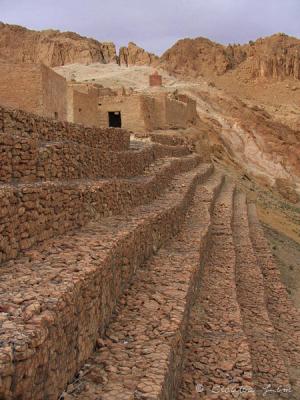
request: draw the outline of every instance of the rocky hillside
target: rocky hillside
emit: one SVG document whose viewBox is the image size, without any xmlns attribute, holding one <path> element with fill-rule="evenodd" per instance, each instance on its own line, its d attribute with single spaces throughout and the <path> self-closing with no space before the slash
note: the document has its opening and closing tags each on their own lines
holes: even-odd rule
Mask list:
<svg viewBox="0 0 300 400">
<path fill-rule="evenodd" d="M 0 60 L 3 59 L 13 62 L 31 62 L 36 63 L 41 62 L 51 67 L 55 67 L 75 63 L 88 64 L 96 62 L 103 63 L 118 63 L 120 59 L 121 65 L 149 65 L 158 59 L 155 55 L 147 52 L 133 43 L 129 43 L 128 47 L 121 47 L 119 56 L 117 55 L 115 45 L 111 42 L 100 42 L 94 39 L 84 37 L 72 32 L 61 32 L 56 30 L 34 31 L 19 26 L 0 23 Z"/>
<path fill-rule="evenodd" d="M 186 75 L 190 77 L 209 76 L 211 77 L 223 75 L 230 72 L 235 74 L 237 78 L 248 79 L 262 78 L 273 79 L 279 79 L 290 78 L 300 79 L 300 40 L 283 34 L 276 34 L 245 45 L 234 45 L 224 46 L 201 37 L 194 39 L 184 39 L 179 41 L 172 47 L 164 53 L 160 60 L 161 66 L 171 73 Z"/>
<path fill-rule="evenodd" d="M 150 65 L 154 64 L 158 62 L 159 58 L 155 55 L 146 51 L 132 42 L 130 42 L 127 47 L 122 47 L 120 48 L 119 57 L 119 64 L 122 65 L 132 66 L 133 65 Z"/>
<path fill-rule="evenodd" d="M 34 31 L 18 26 L 4 24 L 0 24 L 0 57 L 13 62 L 41 62 L 49 66 L 56 66 L 74 63 L 82 63 L 101 62 L 106 63 L 116 61 L 116 50 L 114 43 L 101 43 L 93 39 L 83 37 L 75 33 L 69 32 L 62 32 L 54 30 L 39 31 Z"/>
</svg>

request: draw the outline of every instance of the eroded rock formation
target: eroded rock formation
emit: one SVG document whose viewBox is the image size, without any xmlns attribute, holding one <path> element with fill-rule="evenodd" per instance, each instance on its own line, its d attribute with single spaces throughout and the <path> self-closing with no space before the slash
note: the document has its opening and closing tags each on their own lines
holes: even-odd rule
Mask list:
<svg viewBox="0 0 300 400">
<path fill-rule="evenodd" d="M 159 58 L 155 55 L 146 51 L 132 42 L 130 42 L 127 47 L 122 47 L 120 48 L 119 57 L 119 61 L 120 65 L 125 65 L 129 66 L 134 65 L 151 65 L 157 62 Z"/>
<path fill-rule="evenodd" d="M 276 34 L 269 37 L 263 38 L 245 45 L 233 45 L 225 46 L 213 42 L 205 38 L 187 39 L 180 40 L 172 47 L 164 53 L 160 60 L 160 64 L 169 72 L 181 75 L 185 74 L 192 77 L 204 76 L 223 75 L 229 71 L 240 78 L 249 79 L 259 78 L 276 79 L 293 78 L 300 79 L 300 40 L 283 34 Z"/>
<path fill-rule="evenodd" d="M 117 57 L 115 45 L 110 42 L 102 42 L 89 38 L 83 37 L 75 33 L 69 32 L 62 32 L 55 30 L 37 31 L 33 31 L 19 26 L 0 23 L 0 58 L 14 62 L 29 62 L 36 63 L 41 62 L 50 67 L 59 66 L 72 63 L 86 63 L 99 62 L 103 63 L 116 62 Z"/>
</svg>

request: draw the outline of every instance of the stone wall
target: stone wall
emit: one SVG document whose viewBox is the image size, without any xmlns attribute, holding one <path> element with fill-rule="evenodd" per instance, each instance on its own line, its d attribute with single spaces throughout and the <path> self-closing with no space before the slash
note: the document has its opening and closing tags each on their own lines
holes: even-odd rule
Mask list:
<svg viewBox="0 0 300 400">
<path fill-rule="evenodd" d="M 39 284 L 35 286 L 36 294 L 35 301 L 39 302 L 41 310 L 39 314 L 32 313 L 26 302 L 23 306 L 21 318 L 12 320 L 18 326 L 13 332 L 9 331 L 7 335 L 12 339 L 5 348 L 1 348 L 3 382 L 0 393 L 6 399 L 19 398 L 26 400 L 46 398 L 55 399 L 89 356 L 100 331 L 102 334 L 108 322 L 117 299 L 137 268 L 159 248 L 164 242 L 177 233 L 183 221 L 197 184 L 202 177 L 195 173 L 182 181 L 176 183 L 176 187 L 171 195 L 146 208 L 137 209 L 137 218 L 130 223 L 124 222 L 120 233 L 109 225 L 99 226 L 94 232 L 94 240 L 89 240 L 88 233 L 92 228 L 86 230 L 86 235 L 80 243 L 75 235 L 68 236 L 68 246 L 64 255 L 58 251 L 64 244 L 58 240 L 51 243 L 53 251 L 47 259 L 47 249 L 28 253 L 25 258 L 16 263 L 6 264 L 4 272 L 8 275 L 12 267 L 16 284 L 21 274 L 26 286 L 34 278 Z M 56 295 L 54 303 L 53 297 L 47 296 L 49 287 Z M 110 219 L 110 224 L 118 226 L 119 219 Z M 29 292 L 22 284 L 22 293 L 28 296 Z M 68 263 L 66 270 L 62 272 L 62 263 Z M 42 279 L 38 280 L 39 271 L 43 271 Z M 14 292 L 7 295 L 16 299 Z M 34 336 L 30 329 L 34 323 Z M 26 261 L 26 257 L 34 261 L 30 263 Z M 11 385 L 12 377 L 17 384 Z M 88 243 L 88 247 L 83 243 L 84 238 Z M 82 252 L 85 247 L 88 254 Z M 53 263 L 49 269 L 47 263 Z M 76 260 L 74 271 L 74 255 Z M 6 300 L 5 304 L 13 303 Z M 38 269 L 29 269 L 33 266 Z"/>
<path fill-rule="evenodd" d="M 126 150 L 129 144 L 130 136 L 125 130 L 115 129 L 85 128 L 83 126 L 55 121 L 18 111 L 0 108 L 0 183 L 26 183 L 48 178 L 52 176 L 62 177 L 60 171 L 64 166 L 64 170 L 73 169 L 73 176 L 81 177 L 80 171 L 84 171 L 84 166 L 88 163 L 91 172 L 93 168 L 92 164 L 100 153 L 105 154 L 109 152 Z M 58 159 L 53 156 L 54 148 L 57 152 L 62 149 L 68 149 L 68 153 L 60 151 L 62 158 Z M 52 141 L 61 143 L 51 145 Z M 97 171 L 101 177 L 101 169 Z M 78 160 L 83 161 L 81 165 Z M 96 169 L 99 164 L 95 164 Z M 52 154 L 49 149 L 52 149 Z"/>
<path fill-rule="evenodd" d="M 66 82 L 64 78 L 54 72 L 49 68 L 41 64 L 15 64 L 0 62 L 0 104 L 4 106 L 16 108 L 29 112 L 43 116 L 53 118 L 60 120 L 66 120 L 67 116 L 66 103 Z"/>
<path fill-rule="evenodd" d="M 192 156 L 175 161 L 161 169 L 160 173 L 153 177 L 135 182 L 114 179 L 114 180 L 61 181 L 55 182 L 48 181 L 23 185 L 0 185 L 1 223 L 0 262 L 15 258 L 19 254 L 37 244 L 71 230 L 81 227 L 96 216 L 106 216 L 123 212 L 136 205 L 150 201 L 161 192 L 176 171 L 184 171 L 196 167 L 199 162 L 199 158 Z"/>
<path fill-rule="evenodd" d="M 187 148 L 180 146 L 165 146 L 150 143 L 147 147 L 137 150 L 129 150 L 130 133 L 120 129 L 85 128 L 81 125 L 55 121 L 24 112 L 0 108 L 0 230 L 1 234 L 0 247 L 0 262 L 9 260 L 35 245 L 53 237 L 82 226 L 96 215 L 104 215 L 121 212 L 128 208 L 151 199 L 158 194 L 175 171 L 189 169 L 197 165 L 199 161 L 196 156 L 188 156 L 173 162 L 170 166 L 166 165 L 155 178 L 150 176 L 136 182 L 114 179 L 100 179 L 143 175 L 146 168 L 157 159 L 168 156 L 184 156 L 189 154 Z"/>
<path fill-rule="evenodd" d="M 18 110 L 4 108 L 0 106 L 0 134 L 3 138 L 3 133 L 19 135 L 27 137 L 36 138 L 41 142 L 54 141 L 71 141 L 84 144 L 93 147 L 98 147 L 102 150 L 107 150 L 120 151 L 128 149 L 130 138 L 130 134 L 124 130 L 120 129 L 107 129 L 83 127 L 81 125 L 65 122 L 56 121 Z"/>
</svg>

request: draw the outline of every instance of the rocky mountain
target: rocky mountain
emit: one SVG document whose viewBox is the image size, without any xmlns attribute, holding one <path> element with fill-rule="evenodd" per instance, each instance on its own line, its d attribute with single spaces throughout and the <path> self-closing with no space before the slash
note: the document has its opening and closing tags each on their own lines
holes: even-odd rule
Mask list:
<svg viewBox="0 0 300 400">
<path fill-rule="evenodd" d="M 133 65 L 151 65 L 157 63 L 159 59 L 155 54 L 146 51 L 132 42 L 130 42 L 127 47 L 121 47 L 119 53 L 119 64 L 122 65 L 132 66 Z"/>
<path fill-rule="evenodd" d="M 261 38 L 255 41 L 245 45 L 232 45 L 224 46 L 201 37 L 194 39 L 184 39 L 179 41 L 172 47 L 164 53 L 160 60 L 160 65 L 170 73 L 192 77 L 206 76 L 210 77 L 224 75 L 228 73 L 235 74 L 237 78 L 244 79 L 244 80 L 262 78 L 280 80 L 288 78 L 300 79 L 300 40 L 283 34 L 276 34 L 262 39 Z"/>
<path fill-rule="evenodd" d="M 34 31 L 18 26 L 0 23 L 0 57 L 13 62 L 31 62 L 36 63 L 41 62 L 51 67 L 73 63 L 89 63 L 96 62 L 107 63 L 116 61 L 116 49 L 114 44 L 110 42 L 101 43 L 93 39 L 87 38 L 71 32 L 61 32 L 56 30 Z"/>
<path fill-rule="evenodd" d="M 94 39 L 84 37 L 72 32 L 61 32 L 57 30 L 34 31 L 19 26 L 0 23 L 0 59 L 4 59 L 13 62 L 31 62 L 36 63 L 41 62 L 48 66 L 53 67 L 76 63 L 87 64 L 98 62 L 106 64 L 109 63 L 119 63 L 122 65 L 150 65 L 159 58 L 155 55 L 147 52 L 133 43 L 129 43 L 127 47 L 121 47 L 119 56 L 117 55 L 115 45 L 111 42 L 100 42 Z"/>
</svg>

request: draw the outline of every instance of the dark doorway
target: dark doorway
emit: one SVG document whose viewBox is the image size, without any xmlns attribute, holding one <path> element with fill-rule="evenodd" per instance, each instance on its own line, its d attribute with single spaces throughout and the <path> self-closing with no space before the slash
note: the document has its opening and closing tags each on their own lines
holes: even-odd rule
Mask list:
<svg viewBox="0 0 300 400">
<path fill-rule="evenodd" d="M 115 112 L 108 112 L 109 118 L 109 127 L 112 127 L 121 128 L 121 112 L 117 111 L 113 111 Z"/>
</svg>

